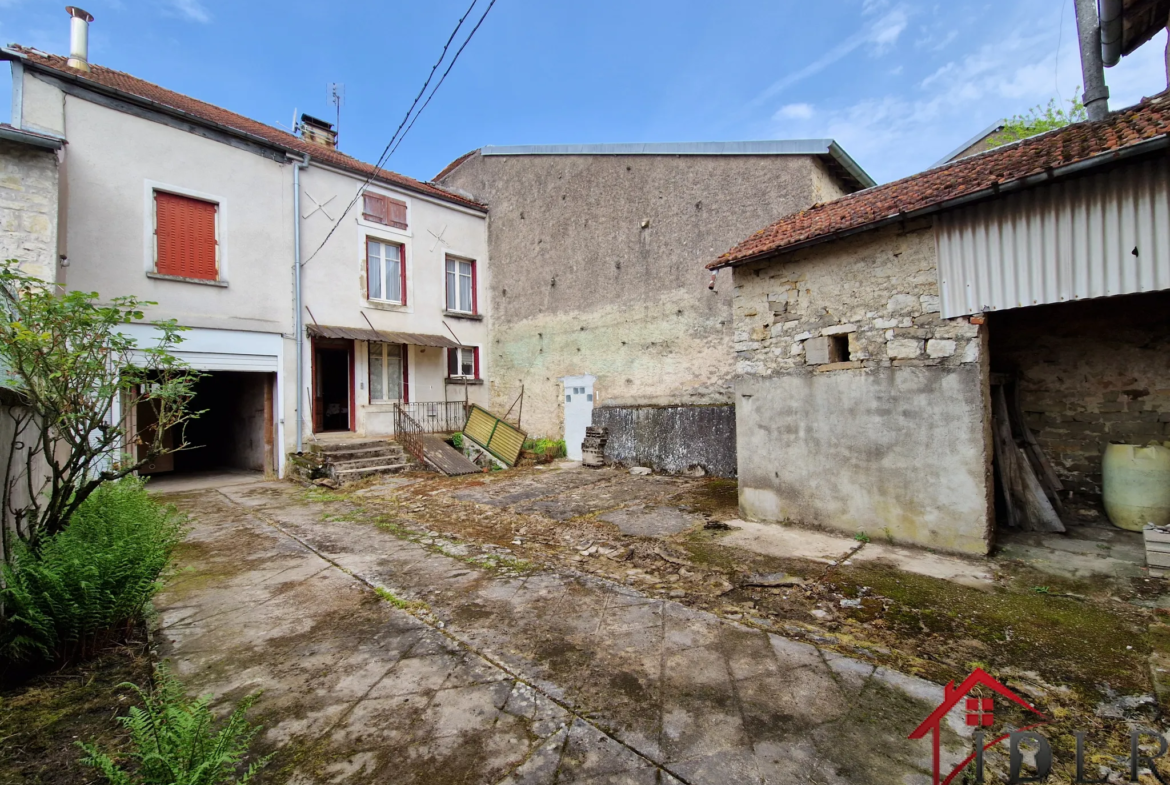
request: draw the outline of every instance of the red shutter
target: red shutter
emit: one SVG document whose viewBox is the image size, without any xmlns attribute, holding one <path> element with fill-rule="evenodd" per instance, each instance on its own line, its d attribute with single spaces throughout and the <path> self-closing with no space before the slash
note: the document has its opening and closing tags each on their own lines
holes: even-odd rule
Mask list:
<svg viewBox="0 0 1170 785">
<path fill-rule="evenodd" d="M 478 380 L 480 377 L 480 347 L 474 347 L 473 352 L 473 362 L 474 378 Z"/>
<path fill-rule="evenodd" d="M 478 314 L 477 292 L 477 264 L 474 260 L 470 262 L 471 272 L 471 291 L 472 295 L 471 312 L 474 314 Z M 477 367 L 477 377 L 478 375 L 478 365 Z"/>
<path fill-rule="evenodd" d="M 367 220 L 384 224 L 388 223 L 386 200 L 382 197 L 374 194 L 363 194 L 363 217 Z"/>
<path fill-rule="evenodd" d="M 401 347 L 402 377 L 402 399 L 403 403 L 409 403 L 409 381 L 408 358 L 408 346 L 404 344 Z"/>
<path fill-rule="evenodd" d="M 407 272 L 406 249 L 405 245 L 399 245 L 399 258 L 401 281 L 401 305 L 407 305 Z"/>
<path fill-rule="evenodd" d="M 447 370 L 449 379 L 459 376 L 459 350 L 454 348 L 449 348 L 447 351 Z"/>
<path fill-rule="evenodd" d="M 392 199 L 386 199 L 385 201 L 388 206 L 388 220 L 385 222 L 396 228 L 404 230 L 408 229 L 407 218 L 407 205 L 403 202 Z"/>
<path fill-rule="evenodd" d="M 156 220 L 156 273 L 205 280 L 218 280 L 216 223 L 218 206 L 214 203 L 168 193 L 155 191 Z"/>
</svg>

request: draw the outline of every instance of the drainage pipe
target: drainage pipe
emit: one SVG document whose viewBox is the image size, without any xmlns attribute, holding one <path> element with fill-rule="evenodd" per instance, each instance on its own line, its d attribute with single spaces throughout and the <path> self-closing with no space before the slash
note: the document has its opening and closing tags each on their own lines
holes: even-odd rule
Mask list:
<svg viewBox="0 0 1170 785">
<path fill-rule="evenodd" d="M 293 274 L 295 295 L 294 332 L 296 344 L 296 402 L 295 406 L 296 420 L 296 451 L 299 455 L 303 450 L 303 403 L 304 359 L 302 282 L 301 241 L 300 172 L 309 166 L 310 157 L 306 152 L 300 160 L 291 154 L 286 154 L 293 162 L 293 216 L 294 258 Z"/>
<path fill-rule="evenodd" d="M 1097 0 L 1075 0 L 1075 5 L 1084 88 L 1083 101 L 1090 121 L 1102 120 L 1107 116 L 1109 91 L 1105 84 L 1102 57 L 1101 32 L 1098 19 Z"/>
<path fill-rule="evenodd" d="M 1102 60 L 1104 67 L 1112 67 L 1118 64 L 1121 58 L 1121 54 L 1123 31 L 1122 14 L 1123 10 L 1123 0 L 1100 0 L 1100 29 Z"/>
</svg>

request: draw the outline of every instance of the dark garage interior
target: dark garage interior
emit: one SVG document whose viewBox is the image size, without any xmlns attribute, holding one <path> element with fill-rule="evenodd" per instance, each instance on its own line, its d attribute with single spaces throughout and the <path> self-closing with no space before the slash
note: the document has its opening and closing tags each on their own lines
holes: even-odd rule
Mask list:
<svg viewBox="0 0 1170 785">
<path fill-rule="evenodd" d="M 270 472 L 273 468 L 273 408 L 272 393 L 275 374 L 251 372 L 216 371 L 205 374 L 196 384 L 191 410 L 204 413 L 186 425 L 186 440 L 190 447 L 163 458 L 141 473 L 155 475 L 169 475 L 220 470 L 239 470 Z M 140 424 L 144 413 L 140 408 L 139 416 Z"/>
</svg>

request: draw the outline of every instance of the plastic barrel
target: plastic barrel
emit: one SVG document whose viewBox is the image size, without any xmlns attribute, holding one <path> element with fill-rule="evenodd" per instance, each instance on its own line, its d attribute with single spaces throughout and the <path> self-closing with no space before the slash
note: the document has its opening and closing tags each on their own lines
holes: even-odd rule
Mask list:
<svg viewBox="0 0 1170 785">
<path fill-rule="evenodd" d="M 1140 532 L 1148 522 L 1161 526 L 1170 525 L 1170 449 L 1156 444 L 1144 447 L 1135 445 L 1113 444 L 1107 446 L 1103 459 L 1103 503 L 1110 522 L 1123 529 Z"/>
</svg>

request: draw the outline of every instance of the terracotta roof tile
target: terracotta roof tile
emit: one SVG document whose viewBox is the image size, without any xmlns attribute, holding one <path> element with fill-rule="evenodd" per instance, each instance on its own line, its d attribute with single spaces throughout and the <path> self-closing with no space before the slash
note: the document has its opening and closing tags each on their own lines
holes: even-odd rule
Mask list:
<svg viewBox="0 0 1170 785">
<path fill-rule="evenodd" d="M 754 234 L 706 266 L 711 269 L 738 264 L 770 256 L 783 251 L 832 239 L 837 233 L 859 231 L 897 216 L 933 208 L 961 197 L 974 195 L 986 190 L 1159 137 L 1170 132 L 1170 96 L 1164 92 L 1133 107 L 1116 112 L 1102 121 L 1080 123 L 977 154 L 894 182 L 863 190 L 785 217 Z"/>
<path fill-rule="evenodd" d="M 123 94 L 152 102 L 185 114 L 193 118 L 229 128 L 289 151 L 308 154 L 315 160 L 366 177 L 373 173 L 375 180 L 445 201 L 482 211 L 486 209 L 482 204 L 439 187 L 384 169 L 380 169 L 338 151 L 309 142 L 289 133 L 216 106 L 167 89 L 125 73 L 92 64 L 89 72 L 69 67 L 64 57 L 47 54 L 25 47 L 14 45 L 9 48 L 25 56 L 27 63 L 64 74 Z"/>
</svg>

